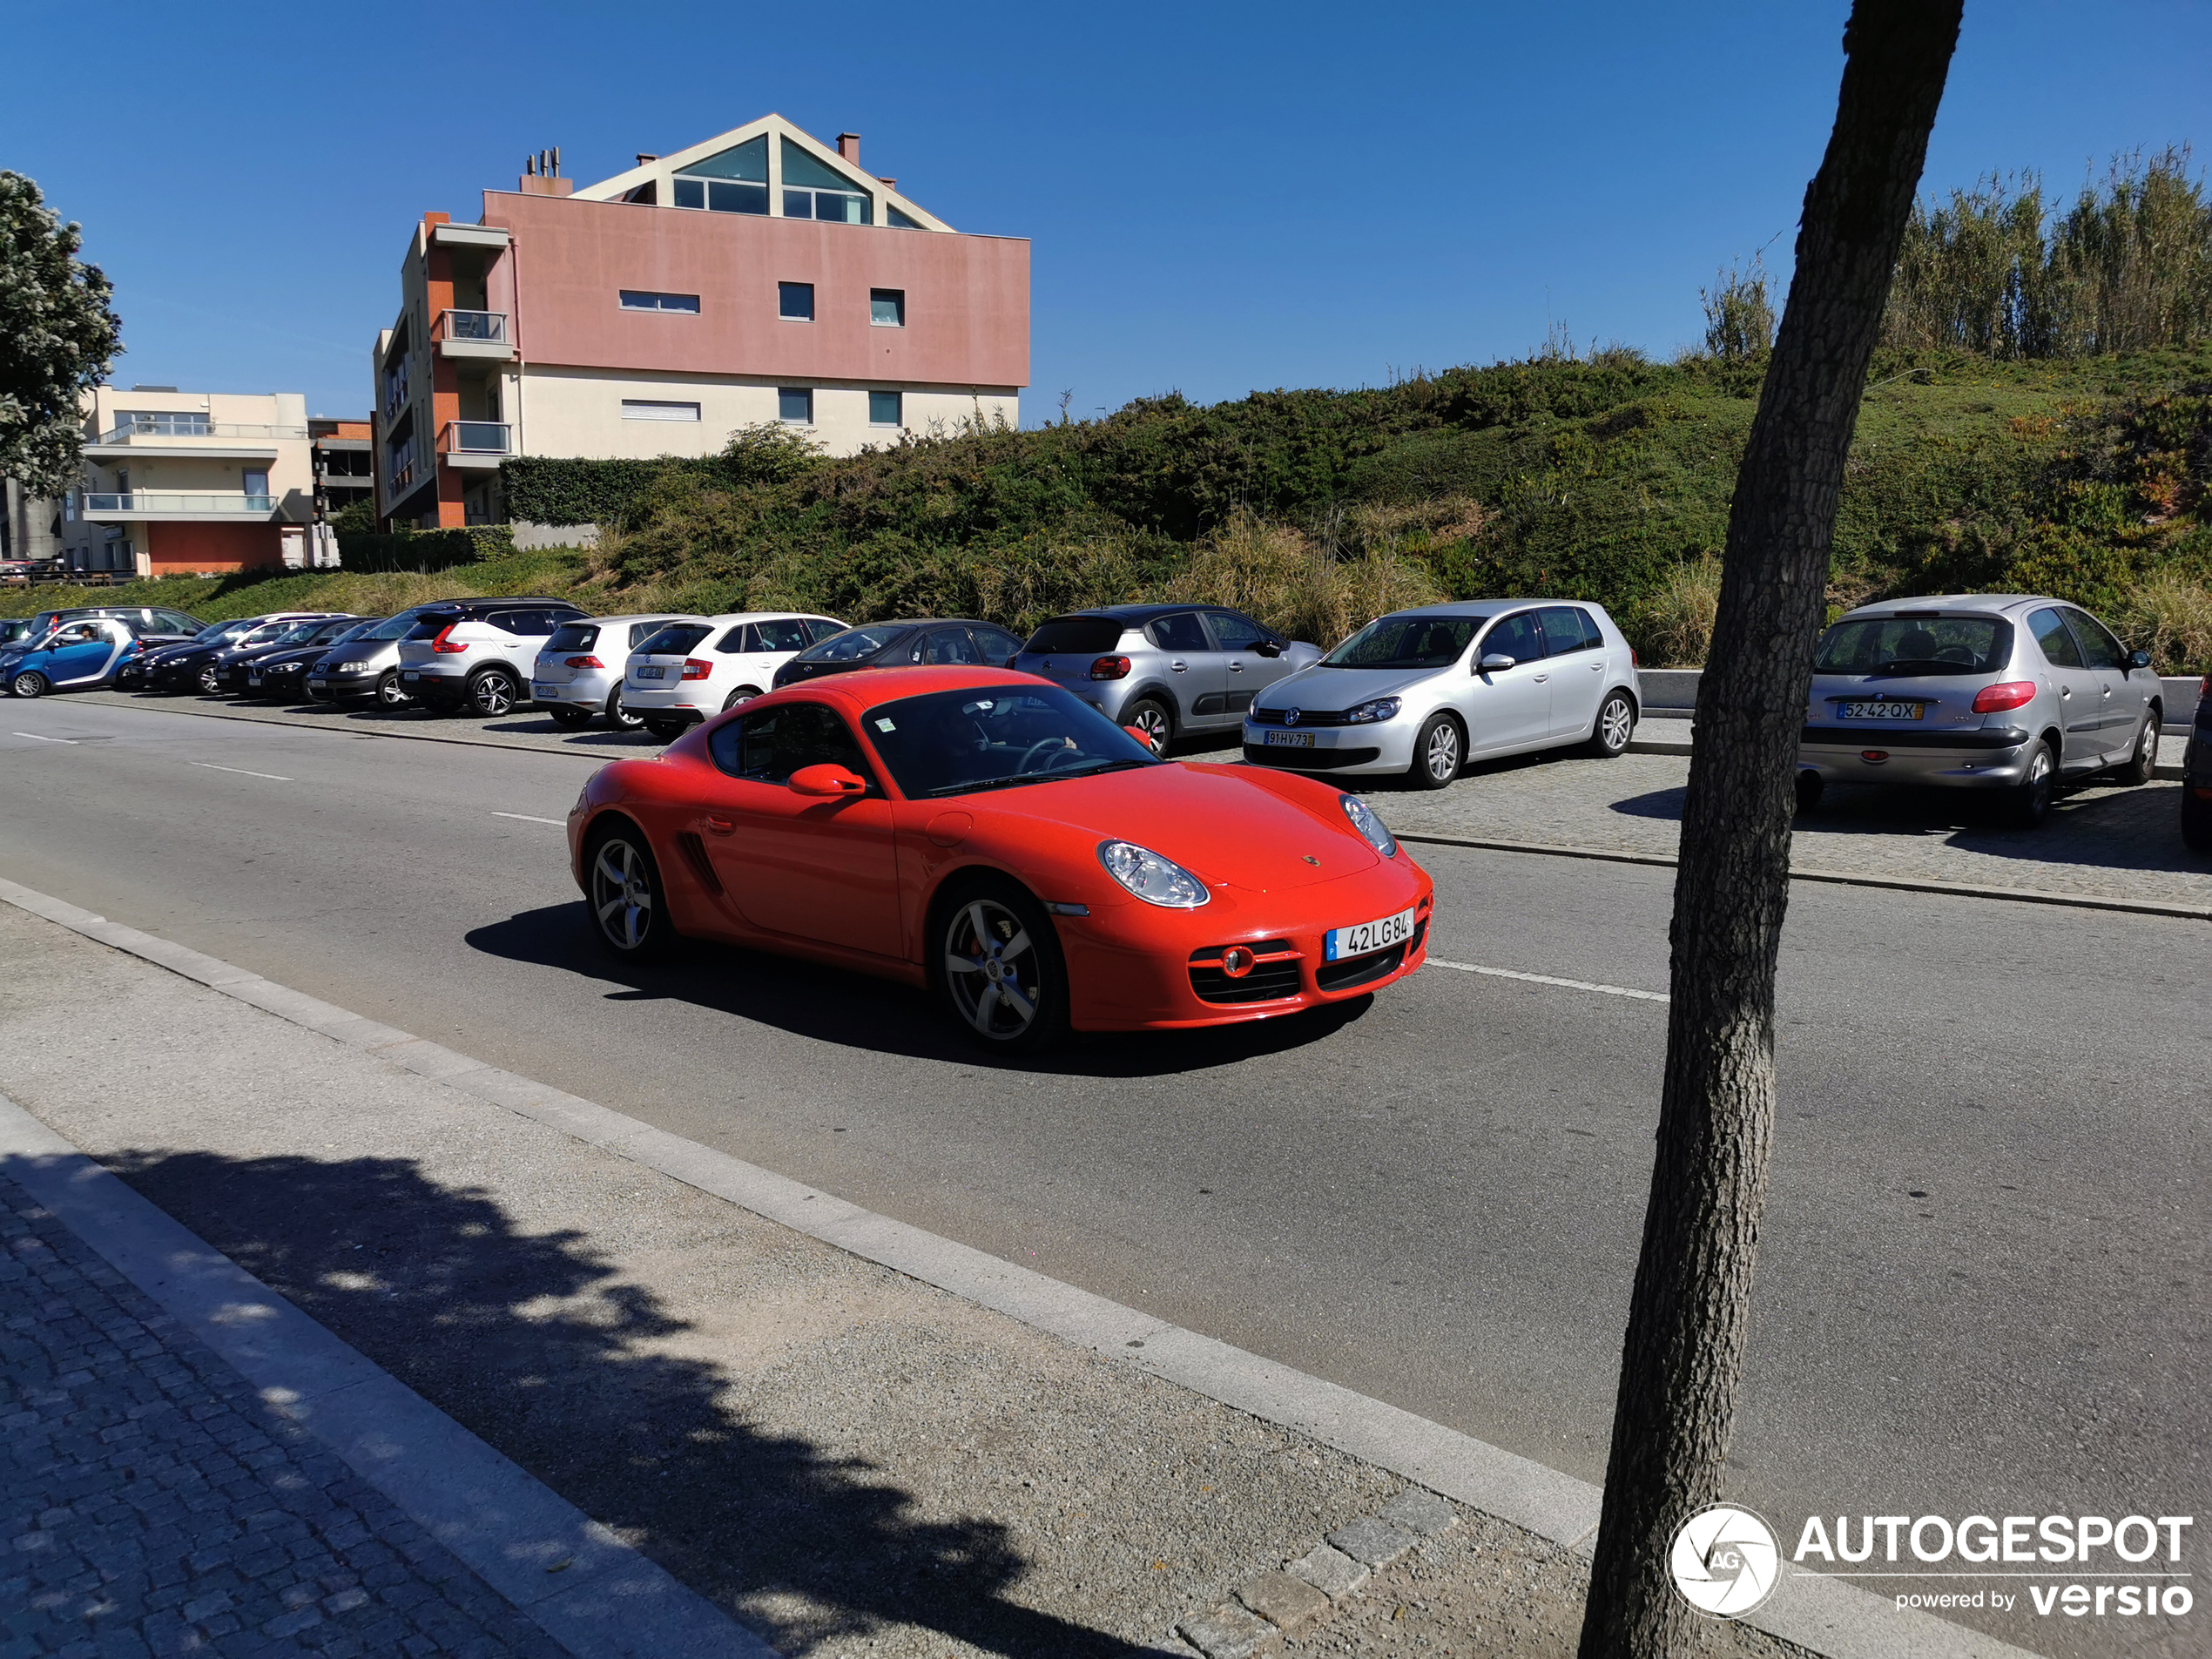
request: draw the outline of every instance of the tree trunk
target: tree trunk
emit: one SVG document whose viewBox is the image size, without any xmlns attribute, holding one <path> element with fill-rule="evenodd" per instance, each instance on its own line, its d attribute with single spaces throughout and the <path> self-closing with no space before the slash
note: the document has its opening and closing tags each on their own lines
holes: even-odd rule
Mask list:
<svg viewBox="0 0 2212 1659">
<path fill-rule="evenodd" d="M 1681 1523 L 1716 1497 L 1731 1435 L 1774 1125 L 1773 1008 L 1777 957 L 1786 900 L 1796 759 L 1844 469 L 1892 272 L 1959 27 L 1962 0 L 1856 0 L 1844 39 L 1846 59 L 1835 128 L 1804 202 L 1789 297 L 1733 497 L 1719 610 L 1698 704 L 1674 907 L 1669 1044 L 1653 1178 L 1627 1332 L 1592 1584 L 1581 1642 L 1581 1659 L 1664 1654 L 1692 1614 L 1669 1582 L 1669 1552 Z"/>
</svg>

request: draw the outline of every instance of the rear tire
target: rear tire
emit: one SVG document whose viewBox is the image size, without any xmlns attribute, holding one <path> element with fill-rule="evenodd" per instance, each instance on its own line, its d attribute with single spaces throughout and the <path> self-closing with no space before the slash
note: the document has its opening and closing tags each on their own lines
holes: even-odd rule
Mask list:
<svg viewBox="0 0 2212 1659">
<path fill-rule="evenodd" d="M 2161 711 L 2155 705 L 2148 711 L 2128 761 L 2114 770 L 2115 782 L 2124 786 L 2134 787 L 2151 783 L 2155 772 Z"/>
<path fill-rule="evenodd" d="M 1143 732 L 1148 747 L 1157 756 L 1165 756 L 1176 736 L 1173 713 L 1160 699 L 1141 697 L 1123 710 L 1118 724 Z"/>
<path fill-rule="evenodd" d="M 585 865 L 587 906 L 594 934 L 608 954 L 623 962 L 644 963 L 665 959 L 676 937 L 665 905 L 665 891 L 646 837 L 632 825 L 624 820 L 594 833 L 587 846 Z"/>
<path fill-rule="evenodd" d="M 2185 785 L 2182 792 L 2181 832 L 2185 845 L 2193 852 L 2202 854 L 2212 854 L 2212 799 L 2197 792 L 2198 788 Z"/>
<path fill-rule="evenodd" d="M 687 723 L 646 716 L 642 722 L 648 732 L 658 740 L 664 743 L 672 742 L 682 736 L 685 731 L 688 729 Z"/>
<path fill-rule="evenodd" d="M 519 690 L 515 681 L 502 670 L 491 670 L 482 673 L 469 685 L 468 696 L 469 711 L 481 718 L 497 718 L 510 713 L 519 700 Z"/>
<path fill-rule="evenodd" d="M 1406 775 L 1408 783 L 1418 790 L 1441 790 L 1455 781 L 1465 762 L 1465 743 L 1457 722 L 1449 715 L 1440 711 L 1431 715 L 1420 728 L 1413 747 L 1413 760 Z"/>
<path fill-rule="evenodd" d="M 724 703 L 722 710 L 725 712 L 757 698 L 762 694 L 758 688 L 747 685 L 732 691 Z"/>
<path fill-rule="evenodd" d="M 8 685 L 11 695 L 26 698 L 35 698 L 44 695 L 50 687 L 46 676 L 37 671 L 25 671 L 14 676 Z"/>
<path fill-rule="evenodd" d="M 1796 812 L 1798 816 L 1810 815 L 1818 808 L 1824 793 L 1824 779 L 1817 772 L 1800 771 L 1796 780 Z"/>
<path fill-rule="evenodd" d="M 588 711 L 569 706 L 556 706 L 548 709 L 549 716 L 557 726 L 568 730 L 578 730 L 589 725 L 592 717 Z"/>
<path fill-rule="evenodd" d="M 1601 705 L 1589 738 L 1582 747 L 1585 753 L 1593 758 L 1607 759 L 1616 758 L 1626 751 L 1632 738 L 1635 721 L 1635 704 L 1625 691 L 1617 690 L 1608 693 Z"/>
<path fill-rule="evenodd" d="M 2023 782 L 2006 792 L 2006 816 L 2015 827 L 2030 828 L 2040 826 L 2048 815 L 2054 798 L 2057 770 L 2048 743 L 2040 740 L 2033 745 L 2027 763 L 2027 772 Z"/>
<path fill-rule="evenodd" d="M 966 881 L 938 906 L 930 939 L 932 978 L 943 1008 L 977 1045 L 995 1054 L 1024 1055 L 1038 1052 L 1058 1042 L 1069 1025 L 1069 993 L 1065 962 L 1050 918 L 1025 889 L 1006 878 L 986 877 Z"/>
</svg>

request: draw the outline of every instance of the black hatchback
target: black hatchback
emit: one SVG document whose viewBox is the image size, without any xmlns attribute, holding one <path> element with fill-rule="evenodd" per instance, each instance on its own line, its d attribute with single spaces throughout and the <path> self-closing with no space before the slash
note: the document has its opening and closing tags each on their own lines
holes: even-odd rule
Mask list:
<svg viewBox="0 0 2212 1659">
<path fill-rule="evenodd" d="M 847 629 L 803 650 L 778 670 L 773 683 L 777 688 L 832 674 L 867 669 L 935 665 L 1011 666 L 1023 642 L 996 625 L 974 619 L 905 619 L 872 623 Z"/>
</svg>

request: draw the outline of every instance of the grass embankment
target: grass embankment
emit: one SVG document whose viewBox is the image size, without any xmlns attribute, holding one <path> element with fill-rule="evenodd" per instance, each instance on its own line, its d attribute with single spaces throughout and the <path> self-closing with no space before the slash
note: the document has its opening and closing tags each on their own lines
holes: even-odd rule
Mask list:
<svg viewBox="0 0 2212 1659">
<path fill-rule="evenodd" d="M 671 464 L 628 498 L 596 552 L 518 555 L 427 577 L 290 576 L 91 590 L 88 601 L 145 592 L 211 617 L 290 605 L 370 610 L 469 591 L 550 591 L 597 610 L 804 608 L 859 620 L 899 614 L 971 614 L 1022 628 L 1052 610 L 1163 596 L 1239 604 L 1292 634 L 1328 643 L 1379 610 L 1433 597 L 1541 593 L 1593 598 L 1611 609 L 1651 664 L 1703 660 L 1731 491 L 1760 387 L 1760 364 L 1693 356 L 1668 365 L 1613 350 L 1585 361 L 1545 360 L 1449 371 L 1373 390 L 1270 392 L 1205 407 L 1173 396 L 1140 401 L 1100 421 L 925 438 L 839 461 L 807 456 L 783 431 L 742 433 L 718 462 Z M 2212 347 L 2070 361 L 1995 362 L 1965 353 L 1883 353 L 1871 375 L 1839 511 L 1829 599 L 1836 610 L 1883 597 L 1973 590 L 2053 592 L 2099 610 L 2172 673 L 2212 667 Z M 5 615 L 64 602 L 57 590 L 0 597 Z"/>
</svg>

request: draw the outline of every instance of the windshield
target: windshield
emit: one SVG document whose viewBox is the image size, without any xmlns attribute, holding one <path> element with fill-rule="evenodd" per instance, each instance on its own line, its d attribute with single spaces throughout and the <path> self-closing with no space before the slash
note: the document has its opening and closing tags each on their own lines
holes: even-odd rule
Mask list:
<svg viewBox="0 0 2212 1659">
<path fill-rule="evenodd" d="M 304 624 L 289 627 L 263 643 L 274 646 L 300 645 L 313 643 L 322 631 L 322 625 L 318 624 Z"/>
<path fill-rule="evenodd" d="M 1487 618 L 1480 616 L 1442 617 L 1413 615 L 1386 617 L 1366 625 L 1320 660 L 1320 666 L 1372 669 L 1416 669 L 1448 667 L 1458 660 Z"/>
<path fill-rule="evenodd" d="M 993 687 L 932 693 L 889 703 L 869 711 L 860 724 L 902 792 L 911 799 L 954 795 L 1163 763 L 1103 715 L 1066 691 L 1042 685 L 1011 689 Z"/>
<path fill-rule="evenodd" d="M 355 641 L 370 636 L 372 629 L 377 625 L 374 620 L 360 622 L 347 627 L 326 643 L 340 644 Z"/>
<path fill-rule="evenodd" d="M 853 662 L 876 654 L 911 631 L 904 625 L 880 624 L 848 629 L 800 652 L 795 660 L 806 663 L 825 662 Z"/>
<path fill-rule="evenodd" d="M 1923 676 L 1986 674 L 2000 671 L 2010 659 L 2012 634 L 2011 624 L 1994 617 L 1899 616 L 1844 621 L 1828 630 L 1817 648 L 1815 671 L 1826 673 Z"/>
<path fill-rule="evenodd" d="M 674 624 L 663 628 L 648 638 L 637 649 L 637 654 L 649 657 L 659 655 L 679 656 L 686 654 L 711 631 L 711 625 L 696 624 Z"/>
<path fill-rule="evenodd" d="M 404 614 L 381 622 L 353 637 L 366 641 L 387 642 L 404 638 L 415 627 L 417 618 L 412 614 Z"/>
</svg>

